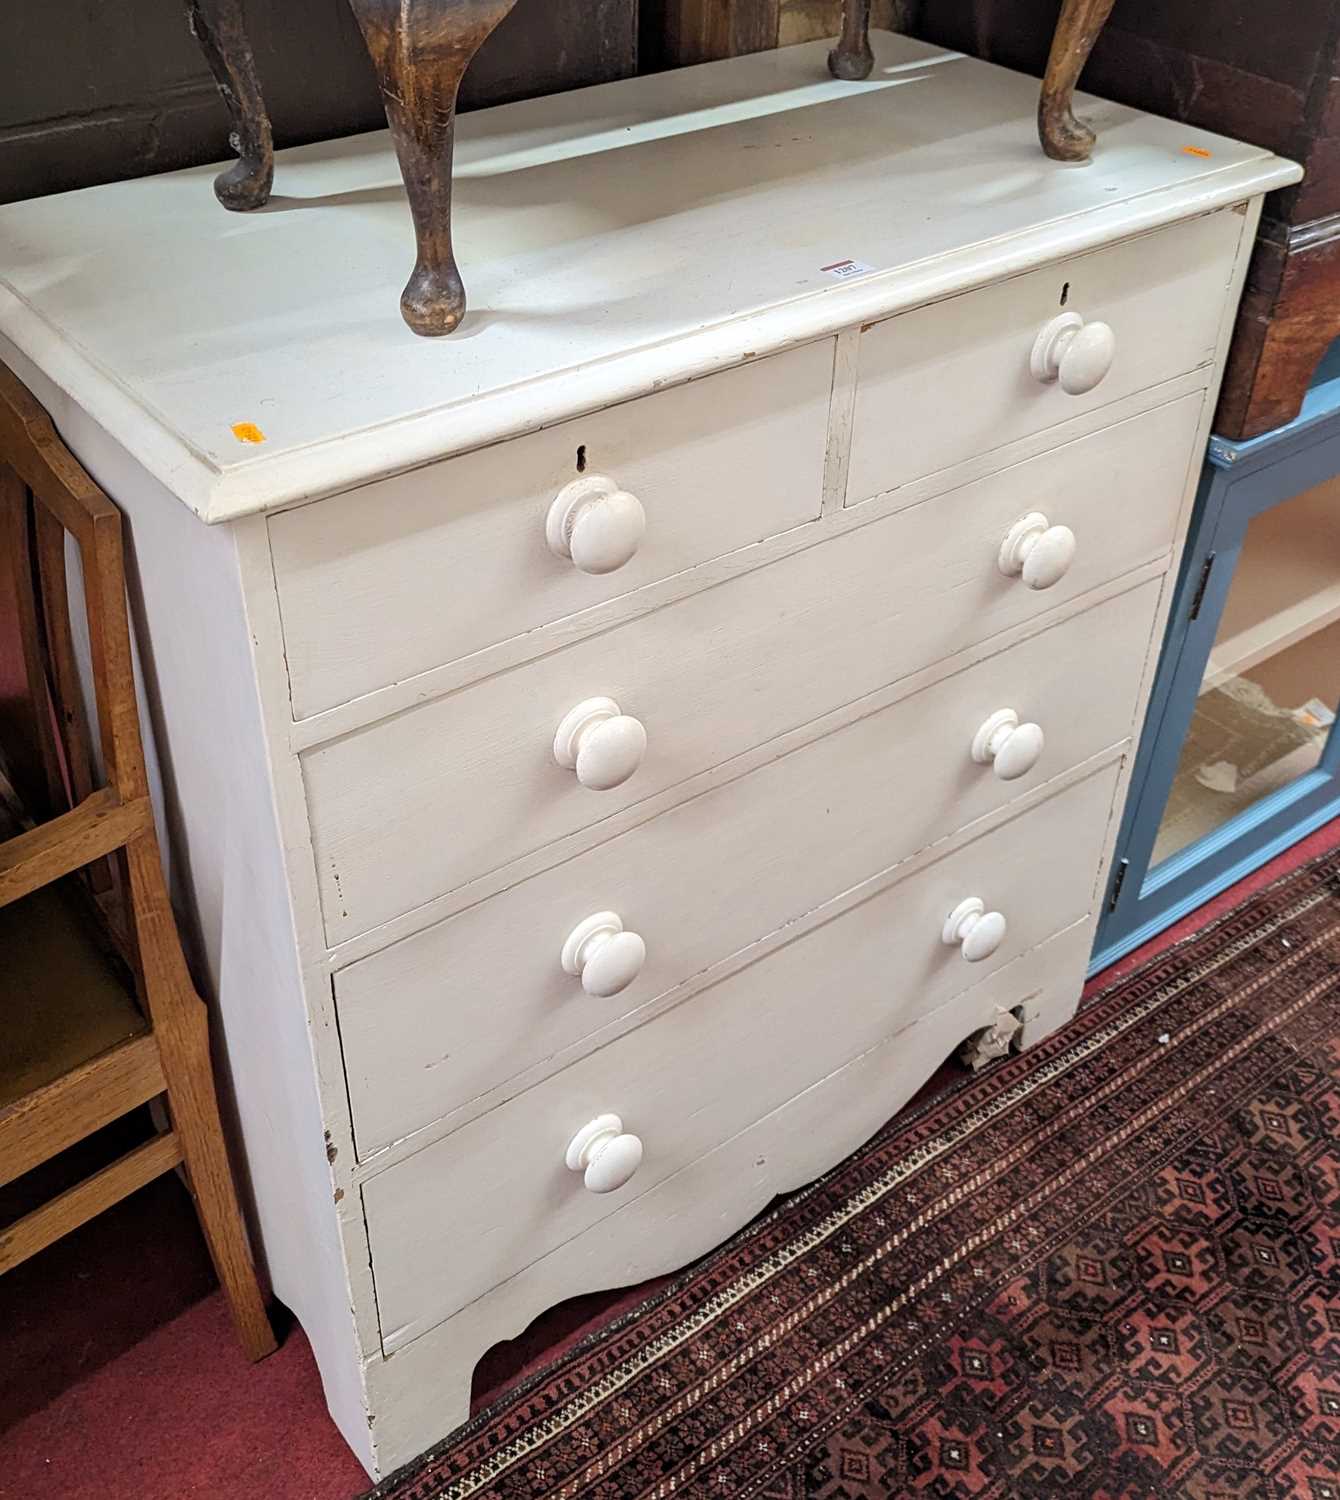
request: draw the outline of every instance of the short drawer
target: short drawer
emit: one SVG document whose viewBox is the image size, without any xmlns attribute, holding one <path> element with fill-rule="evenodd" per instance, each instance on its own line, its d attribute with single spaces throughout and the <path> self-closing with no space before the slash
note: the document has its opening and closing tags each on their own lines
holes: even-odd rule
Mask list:
<svg viewBox="0 0 1340 1500">
<path fill-rule="evenodd" d="M 715 789 L 336 974 L 335 995 L 357 1146 L 362 1158 L 543 1065 L 551 1072 L 569 1048 L 908 856 L 1129 736 L 1161 588 L 1155 579 Z M 645 943 L 645 962 L 626 988 L 607 996 L 589 995 L 560 962 L 566 938 L 584 919 L 611 911 Z M 1044 747 L 1032 770 L 1006 781 L 970 755 L 979 727 L 1002 708 L 1043 729 Z"/>
<path fill-rule="evenodd" d="M 1238 212 L 1227 209 L 883 321 L 862 334 L 847 502 L 857 503 L 1212 362 L 1224 313 L 1224 292 L 1245 221 Z M 1061 314 L 1110 327 L 1114 342 L 1110 369 L 1090 390 L 1074 393 L 1064 388 L 1086 373 L 1078 364 L 1066 365 L 1059 380 L 1042 383 L 1032 372 L 1032 352 L 1038 333 Z M 1090 358 L 1086 379 L 1099 373 L 1101 350 Z"/>
<path fill-rule="evenodd" d="M 1168 553 L 1176 527 L 1201 408 L 1195 394 L 982 480 L 845 533 L 540 660 L 302 753 L 326 932 L 340 942 L 574 832 L 597 830 L 602 820 L 1009 627 L 1040 618 L 1052 607 Z M 645 726 L 647 749 L 639 770 L 610 791 L 591 790 L 553 759 L 554 731 L 575 704 L 603 695 Z M 1002 540 L 1022 515 L 1043 512 L 1079 539 L 1072 566 L 1051 587 L 1036 591 L 997 567 Z"/>
<path fill-rule="evenodd" d="M 704 992 L 363 1184 L 363 1194 L 384 1347 L 389 1354 L 573 1236 L 581 1234 L 885 1038 L 903 1029 L 1088 913 L 1118 771 L 1115 764 L 849 910 L 830 923 Z M 642 1141 L 644 1158 L 630 1181 L 616 1191 L 594 1194 L 565 1163 L 565 1147 L 582 1126 L 607 1113 Z M 996 952 L 973 966 L 941 939 L 946 916 L 966 896 L 1000 908 L 1010 925 Z M 622 1227 L 636 1233 L 636 1215 L 620 1215 L 600 1253 L 619 1263 Z"/>
<path fill-rule="evenodd" d="M 821 507 L 834 345 L 828 340 L 577 419 L 540 432 L 278 515 L 268 523 L 295 717 L 301 718 L 609 601 L 816 517 Z M 645 530 L 630 560 L 606 574 L 591 574 L 549 549 L 546 518 L 559 491 L 580 478 L 585 486 L 601 480 L 633 496 L 645 515 Z M 636 529 L 616 536 L 612 545 L 631 543 Z M 584 557 L 604 567 L 612 557 Z"/>
</svg>

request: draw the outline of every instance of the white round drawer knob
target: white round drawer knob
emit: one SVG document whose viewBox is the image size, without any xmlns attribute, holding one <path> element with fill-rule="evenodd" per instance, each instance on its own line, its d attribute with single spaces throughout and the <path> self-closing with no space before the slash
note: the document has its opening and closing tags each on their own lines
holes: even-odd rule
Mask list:
<svg viewBox="0 0 1340 1500">
<path fill-rule="evenodd" d="M 1052 526 L 1045 515 L 1034 512 L 1022 517 L 1012 525 L 1002 542 L 998 556 L 998 570 L 1007 576 L 1021 576 L 1025 585 L 1032 589 L 1041 590 L 1053 586 L 1069 571 L 1076 553 L 1076 538 L 1070 528 L 1060 525 Z"/>
<path fill-rule="evenodd" d="M 991 956 L 999 948 L 1007 933 L 1007 921 L 1001 913 L 986 911 L 984 902 L 979 898 L 973 897 L 961 901 L 946 918 L 941 934 L 943 943 L 949 946 L 961 946 L 963 958 L 969 962 L 979 962 Z"/>
<path fill-rule="evenodd" d="M 1045 748 L 1045 738 L 1041 727 L 1034 723 L 1020 723 L 1017 713 L 1010 708 L 995 711 L 979 728 L 972 741 L 971 751 L 973 760 L 980 764 L 992 764 L 996 777 L 1002 781 L 1011 781 L 1025 775 L 1035 767 Z"/>
<path fill-rule="evenodd" d="M 554 758 L 562 768 L 574 770 L 580 785 L 592 790 L 610 790 L 628 780 L 640 766 L 648 746 L 645 727 L 635 718 L 623 714 L 615 700 L 605 697 L 586 699 L 568 712 L 556 731 L 553 749 Z"/>
<path fill-rule="evenodd" d="M 646 950 L 644 940 L 636 933 L 625 931 L 621 918 L 614 912 L 600 912 L 585 919 L 568 935 L 561 952 L 561 963 L 565 973 L 580 977 L 584 991 L 589 995 L 604 998 L 614 996 L 629 986 L 639 974 L 645 962 Z"/>
<path fill-rule="evenodd" d="M 586 1190 L 599 1194 L 615 1191 L 625 1185 L 635 1173 L 643 1158 L 643 1144 L 637 1136 L 624 1133 L 621 1118 L 615 1114 L 605 1114 L 591 1121 L 574 1136 L 568 1146 L 565 1159 L 568 1169 L 582 1173 Z"/>
<path fill-rule="evenodd" d="M 623 567 L 636 553 L 645 531 L 646 517 L 640 501 L 605 475 L 585 475 L 565 485 L 551 505 L 546 522 L 546 539 L 552 553 L 569 559 L 578 570 L 591 575 L 604 575 Z"/>
<path fill-rule="evenodd" d="M 1053 318 L 1037 335 L 1030 357 L 1030 369 L 1035 378 L 1042 383 L 1057 383 L 1069 395 L 1083 395 L 1096 388 L 1110 371 L 1116 352 L 1115 335 L 1110 326 L 1098 321 L 1086 323 L 1078 313 L 1068 312 Z"/>
</svg>

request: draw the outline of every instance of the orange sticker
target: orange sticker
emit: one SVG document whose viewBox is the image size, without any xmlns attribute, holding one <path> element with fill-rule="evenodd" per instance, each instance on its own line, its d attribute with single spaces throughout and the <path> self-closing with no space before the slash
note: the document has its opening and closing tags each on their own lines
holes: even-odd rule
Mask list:
<svg viewBox="0 0 1340 1500">
<path fill-rule="evenodd" d="M 1183 153 L 1194 156 L 1199 158 L 1208 159 L 1212 158 L 1212 152 L 1204 148 L 1190 145 L 1185 145 L 1182 149 Z"/>
<path fill-rule="evenodd" d="M 265 435 L 256 424 L 249 422 L 240 422 L 232 425 L 231 431 L 238 441 L 250 444 L 259 444 L 265 441 Z"/>
</svg>

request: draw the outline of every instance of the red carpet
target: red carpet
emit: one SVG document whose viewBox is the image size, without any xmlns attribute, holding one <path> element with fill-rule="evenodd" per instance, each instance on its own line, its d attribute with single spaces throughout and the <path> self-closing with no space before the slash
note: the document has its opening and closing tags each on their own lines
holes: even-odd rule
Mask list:
<svg viewBox="0 0 1340 1500">
<path fill-rule="evenodd" d="M 302 1331 L 293 1330 L 278 1353 L 258 1367 L 247 1366 L 234 1344 L 220 1297 L 210 1290 L 210 1275 L 184 1192 L 173 1177 L 156 1183 L 0 1281 L 0 1496 L 52 1496 L 67 1500 L 164 1500 L 203 1494 L 218 1500 L 352 1500 L 367 1484 L 326 1415 L 318 1379 Z M 494 1351 L 477 1374 L 477 1398 L 485 1401 L 646 1294 L 637 1291 L 583 1299 L 542 1317 L 519 1341 Z M 1281 874 L 1340 841 L 1339 821 L 1322 830 L 1102 977 L 1104 984 Z"/>
</svg>

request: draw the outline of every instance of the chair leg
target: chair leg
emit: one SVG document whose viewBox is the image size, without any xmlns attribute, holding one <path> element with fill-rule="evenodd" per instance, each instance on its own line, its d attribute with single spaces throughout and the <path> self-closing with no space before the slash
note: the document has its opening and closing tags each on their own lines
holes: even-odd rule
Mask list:
<svg viewBox="0 0 1340 1500">
<path fill-rule="evenodd" d="M 1051 158 L 1064 161 L 1088 160 L 1096 139 L 1094 132 L 1077 120 L 1073 112 L 1073 97 L 1079 78 L 1093 48 L 1113 8 L 1114 0 L 1065 0 L 1050 52 L 1038 106 L 1038 128 L 1043 151 Z"/>
<path fill-rule="evenodd" d="M 143 968 L 145 994 L 167 1086 L 167 1101 L 204 1237 L 230 1306 L 234 1323 L 247 1358 L 256 1361 L 273 1352 L 277 1345 L 264 1303 L 248 1243 L 221 1126 L 211 1064 L 206 1012 L 186 969 L 152 834 L 135 837 L 126 848 L 132 907 Z"/>
<path fill-rule="evenodd" d="M 842 30 L 837 46 L 828 53 L 828 68 L 835 78 L 847 81 L 859 81 L 869 77 L 873 66 L 873 55 L 869 40 L 871 12 L 871 0 L 844 0 Z"/>
<path fill-rule="evenodd" d="M 459 324 L 466 307 L 465 291 L 453 253 L 451 227 L 453 145 L 457 95 L 462 76 L 479 48 L 512 8 L 516 0 L 350 0 L 377 74 L 414 221 L 417 245 L 417 262 L 401 297 L 402 316 L 415 333 L 428 336 L 451 333 Z"/>
<path fill-rule="evenodd" d="M 230 141 L 240 158 L 217 177 L 213 187 L 219 201 L 227 210 L 244 211 L 263 207 L 270 198 L 274 166 L 271 127 L 258 80 L 251 44 L 244 28 L 241 0 L 186 0 L 188 23 L 207 60 L 233 121 Z"/>
<path fill-rule="evenodd" d="M 68 808 L 48 704 L 40 611 L 34 588 L 34 537 L 30 523 L 32 506 L 27 488 L 14 470 L 0 461 L 0 729 L 6 753 L 6 771 L 21 804 L 31 815 L 44 820 Z"/>
</svg>

